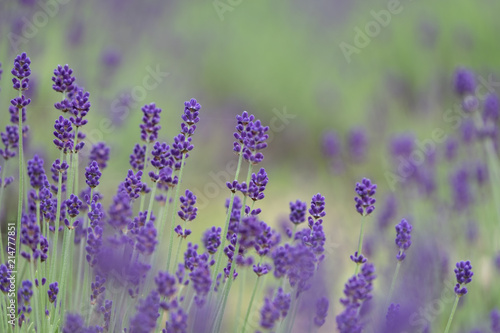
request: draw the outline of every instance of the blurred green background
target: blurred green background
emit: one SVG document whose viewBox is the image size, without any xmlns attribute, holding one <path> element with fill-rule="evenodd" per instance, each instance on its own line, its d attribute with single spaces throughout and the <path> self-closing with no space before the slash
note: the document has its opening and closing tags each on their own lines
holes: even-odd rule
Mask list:
<svg viewBox="0 0 500 333">
<path fill-rule="evenodd" d="M 457 105 L 452 89 L 453 70 L 458 66 L 466 66 L 495 82 L 500 66 L 498 35 L 500 2 L 496 1 L 407 0 L 399 2 L 399 13 L 391 15 L 389 22 L 348 60 L 340 48 L 341 42 L 356 46 L 357 27 L 364 31 L 376 12 L 387 9 L 390 1 L 264 1 L 260 0 L 182 1 L 52 1 L 53 7 L 44 7 L 47 1 L 24 0 L 20 1 L 0 0 L 0 61 L 4 70 L 0 86 L 0 123 L 2 128 L 9 122 L 8 103 L 15 93 L 10 87 L 10 68 L 16 54 L 25 51 L 32 59 L 32 103 L 28 109 L 31 153 L 40 152 L 50 160 L 57 158 L 58 152 L 51 144 L 54 120 L 60 114 L 52 106 L 61 96 L 51 89 L 52 70 L 59 64 L 69 64 L 74 70 L 77 84 L 90 92 L 92 106 L 86 131 L 89 142 L 104 141 L 112 146 L 111 159 L 100 189 L 108 203 L 128 168 L 128 157 L 139 138 L 140 107 L 153 101 L 163 110 L 160 139 L 169 142 L 179 130 L 184 101 L 194 97 L 202 104 L 201 119 L 194 140 L 195 148 L 187 163 L 183 188 L 192 189 L 201 201 L 199 215 L 192 227 L 198 235 L 210 225 L 223 225 L 226 174 L 220 172 L 237 158 L 231 153 L 235 116 L 245 109 L 267 124 L 276 124 L 262 167 L 266 167 L 270 180 L 265 199 L 261 202 L 262 218 L 272 224 L 287 216 L 289 202 L 298 199 L 308 202 L 313 194 L 321 192 L 327 199 L 326 229 L 332 249 L 331 260 L 337 262 L 336 281 L 331 302 L 334 315 L 340 311 L 337 299 L 350 272 L 348 257 L 357 243 L 359 220 L 353 205 L 354 184 L 364 176 L 372 178 L 380 187 L 377 194 L 381 201 L 390 190 L 385 174 L 394 168 L 386 143 L 393 134 L 411 131 L 420 139 L 430 138 L 433 129 L 440 128 L 449 136 L 455 131 L 442 115 Z M 362 127 L 368 138 L 368 155 L 364 163 L 347 163 L 347 171 L 340 175 L 332 173 L 321 149 L 323 132 L 333 130 L 340 134 L 344 146 L 347 133 L 354 127 Z M 458 253 L 449 259 L 453 262 L 466 255 L 482 263 L 480 280 L 485 291 L 498 278 L 486 256 L 492 253 L 487 249 L 474 255 L 466 243 L 457 245 Z M 469 319 L 484 314 L 500 297 L 500 291 L 497 286 L 488 302 L 481 302 L 481 292 L 470 294 Z M 141 89 L 152 69 L 168 74 L 152 89 Z M 447 169 L 444 165 L 438 177 L 440 196 L 449 197 Z M 399 214 L 425 215 L 426 203 L 422 202 L 414 211 Z M 493 212 L 485 208 L 485 218 L 494 219 Z M 391 228 L 386 247 L 394 241 Z M 129 97 L 133 90 L 146 93 Z M 335 318 L 331 314 L 328 321 L 331 328 Z M 14 218 L 16 209 L 9 209 L 8 214 Z M 349 267 L 343 274 L 342 266 Z"/>
</svg>

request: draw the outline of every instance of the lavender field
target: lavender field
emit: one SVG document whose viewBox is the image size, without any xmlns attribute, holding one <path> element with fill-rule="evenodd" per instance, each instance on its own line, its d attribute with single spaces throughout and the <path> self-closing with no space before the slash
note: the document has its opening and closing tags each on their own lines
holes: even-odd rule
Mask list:
<svg viewBox="0 0 500 333">
<path fill-rule="evenodd" d="M 0 300 L 0 332 L 98 333 L 186 332 L 367 333 L 500 333 L 500 45 L 497 41 L 499 2 L 400 0 L 364 2 L 318 0 L 314 2 L 243 0 L 184 1 L 0 0 Z"/>
</svg>

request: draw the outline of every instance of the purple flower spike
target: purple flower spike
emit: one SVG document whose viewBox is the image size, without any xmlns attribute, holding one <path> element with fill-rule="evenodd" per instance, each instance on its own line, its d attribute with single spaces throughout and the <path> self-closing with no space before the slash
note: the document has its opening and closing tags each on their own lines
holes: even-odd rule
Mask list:
<svg viewBox="0 0 500 333">
<path fill-rule="evenodd" d="M 64 92 L 69 92 L 74 89 L 74 85 L 75 77 L 72 77 L 73 71 L 67 64 L 63 66 L 59 65 L 54 71 L 54 76 L 51 78 L 54 83 L 52 87 L 55 91 L 63 93 Z"/>
<path fill-rule="evenodd" d="M 368 139 L 365 130 L 362 128 L 354 128 L 350 130 L 347 140 L 349 154 L 353 162 L 357 163 L 361 163 L 365 158 L 367 149 Z"/>
<path fill-rule="evenodd" d="M 359 197 L 355 197 L 354 199 L 356 203 L 356 209 L 362 216 L 366 216 L 370 214 L 374 211 L 375 207 L 374 205 L 376 201 L 373 197 L 376 192 L 377 186 L 376 184 L 372 184 L 371 179 L 363 178 L 362 182 L 356 184 L 355 191 Z"/>
<path fill-rule="evenodd" d="M 468 95 L 469 94 L 473 95 L 475 92 L 476 84 L 475 80 L 475 76 L 473 72 L 467 69 L 463 68 L 457 68 L 455 72 L 454 80 L 454 84 L 455 92 L 460 96 Z"/>
<path fill-rule="evenodd" d="M 191 221 L 195 219 L 197 214 L 197 208 L 193 206 L 196 204 L 196 197 L 191 191 L 187 190 L 186 189 L 185 196 L 180 196 L 180 209 L 178 212 L 178 214 L 181 219 L 185 221 Z"/>
<path fill-rule="evenodd" d="M 484 107 L 483 118 L 486 122 L 486 120 L 490 120 L 494 122 L 494 123 L 498 122 L 498 121 L 500 114 L 500 103 L 499 99 L 497 95 L 493 93 L 489 94 L 488 94 L 484 102 Z"/>
<path fill-rule="evenodd" d="M 305 222 L 305 216 L 306 214 L 307 206 L 306 202 L 303 202 L 299 200 L 298 200 L 294 203 L 295 202 L 290 202 L 290 213 L 289 218 L 291 222 L 295 224 L 299 224 Z"/>
<path fill-rule="evenodd" d="M 73 98 L 72 105 L 72 116 L 69 118 L 72 124 L 76 127 L 80 127 L 88 123 L 87 119 L 83 119 L 89 111 L 91 104 L 89 101 L 89 96 L 90 96 L 89 92 L 85 92 L 79 89 Z"/>
<path fill-rule="evenodd" d="M 102 174 L 99 169 L 99 165 L 96 161 L 92 161 L 89 166 L 85 169 L 86 171 L 85 175 L 87 184 L 90 188 L 94 188 L 99 185 L 99 180 Z"/>
<path fill-rule="evenodd" d="M 491 321 L 491 331 L 494 333 L 500 333 L 500 311 L 497 309 L 493 309 L 490 315 Z"/>
<path fill-rule="evenodd" d="M 465 285 L 471 282 L 474 274 L 472 271 L 472 267 L 470 261 L 461 261 L 456 264 L 456 268 L 454 270 L 457 279 L 457 283 L 454 289 L 456 294 L 460 297 L 468 293 L 468 291 Z"/>
<path fill-rule="evenodd" d="M 367 259 L 361 254 L 358 255 L 358 253 L 356 250 L 355 254 L 350 256 L 350 258 L 354 263 L 359 264 L 363 264 L 367 262 Z"/>
<path fill-rule="evenodd" d="M 59 292 L 58 283 L 59 282 L 54 282 L 49 285 L 48 295 L 50 304 L 55 302 L 54 306 L 56 306 L 57 302 L 56 303 L 58 292 Z"/>
<path fill-rule="evenodd" d="M 143 185 L 141 180 L 143 172 L 138 170 L 136 174 L 131 170 L 129 170 L 126 178 L 123 184 L 126 191 L 131 199 L 135 199 L 139 198 L 141 190 Z"/>
<path fill-rule="evenodd" d="M 162 169 L 167 166 L 171 164 L 169 159 L 170 155 L 170 146 L 165 143 L 155 142 L 153 149 L 151 153 L 152 154 L 151 165 L 156 168 L 158 169 Z"/>
<path fill-rule="evenodd" d="M 309 211 L 309 213 L 314 220 L 319 222 L 322 223 L 322 222 L 321 218 L 325 216 L 326 212 L 324 211 L 325 207 L 325 197 L 319 193 L 315 195 L 314 195 L 311 200 L 311 205 Z M 310 217 L 309 219 L 309 223 L 310 227 L 312 227 L 313 221 Z"/>
<path fill-rule="evenodd" d="M 48 187 L 50 186 L 46 176 L 45 171 L 43 167 L 44 161 L 36 154 L 33 159 L 28 161 L 27 167 L 28 171 L 28 176 L 30 180 L 30 185 L 35 189 L 39 189 L 42 187 Z"/>
<path fill-rule="evenodd" d="M 6 126 L 5 132 L 1 132 L 0 135 L 1 140 L 4 146 L 4 149 L 0 149 L 0 156 L 7 160 L 16 156 L 16 148 L 18 148 L 19 135 L 18 134 L 18 126 Z"/>
<path fill-rule="evenodd" d="M 182 120 L 185 122 L 181 124 L 181 133 L 188 137 L 193 135 L 196 128 L 195 124 L 199 122 L 200 118 L 198 117 L 200 108 L 201 110 L 201 105 L 197 101 L 197 100 L 193 98 L 189 101 L 184 102 L 184 113 L 182 116 Z"/>
<path fill-rule="evenodd" d="M 31 73 L 30 66 L 31 62 L 29 58 L 26 53 L 21 53 L 23 54 L 17 56 L 14 61 L 14 66 L 11 72 L 14 77 L 12 80 L 13 84 L 13 88 L 17 90 L 27 90 L 29 81 L 28 77 L 29 77 Z"/>
<path fill-rule="evenodd" d="M 148 105 L 144 105 L 141 109 L 144 115 L 143 114 L 142 122 L 144 122 L 140 125 L 141 133 L 141 140 L 142 140 L 148 143 L 156 141 L 158 137 L 158 131 L 162 128 L 159 124 L 160 120 L 160 113 L 163 111 L 159 108 L 157 108 L 155 102 Z"/>
<path fill-rule="evenodd" d="M 65 154 L 72 151 L 74 143 L 73 140 L 74 138 L 73 129 L 70 121 L 61 116 L 56 120 L 54 126 L 55 130 L 53 133 L 56 139 L 52 140 L 59 150 L 63 150 Z"/>
<path fill-rule="evenodd" d="M 316 303 L 316 314 L 314 318 L 314 323 L 317 327 L 321 327 L 325 322 L 328 313 L 329 303 L 328 298 L 324 297 L 319 298 L 317 302 Z"/>
<path fill-rule="evenodd" d="M 261 200 L 265 197 L 263 193 L 265 189 L 268 182 L 268 178 L 264 168 L 261 168 L 259 172 L 256 174 L 254 173 L 252 174 L 250 184 L 248 188 L 248 196 L 254 201 Z"/>
<path fill-rule="evenodd" d="M 220 227 L 216 228 L 214 225 L 213 227 L 209 229 L 204 233 L 203 240 L 202 240 L 204 245 L 207 250 L 208 253 L 212 255 L 216 253 L 218 248 L 221 244 L 221 233 L 222 229 Z"/>
<path fill-rule="evenodd" d="M 133 153 L 130 156 L 130 164 L 135 171 L 144 169 L 145 160 L 146 156 L 145 157 L 146 151 L 146 145 L 141 146 L 137 143 L 134 147 Z"/>
<path fill-rule="evenodd" d="M 171 297 L 175 294 L 177 290 L 176 285 L 176 277 L 172 275 L 171 275 L 167 272 L 161 272 L 161 270 L 155 278 L 155 281 L 157 288 L 158 293 L 162 296 L 167 298 L 167 299 Z"/>
<path fill-rule="evenodd" d="M 263 275 L 269 274 L 268 273 L 271 268 L 272 267 L 268 264 L 260 264 L 260 263 L 256 265 L 253 265 L 253 270 L 255 274 L 259 277 Z"/>
<path fill-rule="evenodd" d="M 150 332 L 154 331 L 158 317 L 160 316 L 159 311 L 160 298 L 158 293 L 154 289 L 145 299 L 141 299 L 136 309 L 136 313 L 130 322 L 129 332 Z"/>
<path fill-rule="evenodd" d="M 157 231 L 154 226 L 153 222 L 149 221 L 144 227 L 142 227 L 137 235 L 136 249 L 141 253 L 145 255 L 150 255 L 153 253 L 158 242 L 157 239 Z"/>
<path fill-rule="evenodd" d="M 69 216 L 73 218 L 77 216 L 78 216 L 80 208 L 83 203 L 81 200 L 80 201 L 77 195 L 71 194 L 70 198 L 65 202 L 67 208 L 67 212 Z"/>
<path fill-rule="evenodd" d="M 89 159 L 91 161 L 95 161 L 99 164 L 98 165 L 101 170 L 105 168 L 106 168 L 108 160 L 109 160 L 110 149 L 104 142 L 100 142 L 98 143 L 93 145 L 90 152 Z"/>
<path fill-rule="evenodd" d="M 395 242 L 399 249 L 399 251 L 396 257 L 398 261 L 402 261 L 405 259 L 406 255 L 405 251 L 408 250 L 411 245 L 411 232 L 413 227 L 406 219 L 402 219 L 400 223 L 395 227 L 397 234 Z"/>
</svg>

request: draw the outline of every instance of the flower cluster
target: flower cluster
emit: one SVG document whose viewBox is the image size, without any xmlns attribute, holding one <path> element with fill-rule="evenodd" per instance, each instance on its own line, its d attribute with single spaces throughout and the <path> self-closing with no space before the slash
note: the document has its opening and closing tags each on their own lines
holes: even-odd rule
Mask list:
<svg viewBox="0 0 500 333">
<path fill-rule="evenodd" d="M 363 216 L 366 216 L 370 214 L 374 211 L 375 207 L 374 205 L 376 201 L 376 199 L 372 197 L 376 194 L 377 184 L 372 184 L 371 179 L 363 178 L 362 182 L 356 184 L 355 190 L 358 196 L 354 198 L 356 204 L 356 208 L 357 212 Z"/>
<path fill-rule="evenodd" d="M 243 158 L 252 164 L 258 164 L 264 159 L 264 155 L 260 151 L 267 147 L 266 140 L 270 137 L 266 134 L 269 130 L 269 127 L 261 124 L 260 120 L 255 120 L 255 115 L 249 115 L 245 110 L 240 117 L 240 115 L 236 116 L 237 121 L 236 132 L 233 133 L 236 140 L 233 145 L 233 151 L 239 154 L 243 154 Z"/>
<path fill-rule="evenodd" d="M 456 294 L 460 297 L 465 295 L 468 291 L 465 286 L 472 281 L 472 277 L 474 274 L 472 271 L 472 266 L 470 261 L 461 261 L 456 264 L 456 268 L 454 270 L 456 277 L 457 283 L 454 289 Z"/>
<path fill-rule="evenodd" d="M 413 227 L 406 219 L 402 219 L 400 223 L 395 227 L 397 234 L 395 242 L 398 247 L 399 251 L 396 257 L 398 261 L 403 261 L 406 257 L 405 251 L 408 250 L 411 245 L 411 234 Z"/>
</svg>

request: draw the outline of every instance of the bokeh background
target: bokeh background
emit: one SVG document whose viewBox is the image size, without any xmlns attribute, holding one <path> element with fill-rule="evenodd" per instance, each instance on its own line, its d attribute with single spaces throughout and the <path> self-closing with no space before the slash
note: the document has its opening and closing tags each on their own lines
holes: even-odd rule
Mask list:
<svg viewBox="0 0 500 333">
<path fill-rule="evenodd" d="M 194 141 L 195 148 L 186 165 L 183 187 L 193 190 L 199 199 L 199 215 L 192 227 L 196 238 L 211 225 L 222 226 L 225 218 L 224 199 L 230 195 L 224 184 L 233 175 L 230 164 L 237 160 L 231 149 L 236 115 L 246 109 L 271 127 L 271 139 L 262 164 L 271 179 L 261 204 L 263 220 L 277 227 L 287 218 L 289 201 L 299 199 L 309 202 L 312 195 L 321 192 L 327 199 L 325 280 L 323 291 L 330 295 L 330 311 L 323 332 L 333 332 L 343 285 L 352 272 L 348 257 L 356 248 L 360 219 L 353 205 L 354 183 L 367 176 L 378 184 L 377 208 L 367 225 L 365 251 L 370 254 L 379 272 L 375 294 L 384 297 L 395 266 L 394 226 L 404 216 L 415 225 L 414 243 L 399 277 L 420 290 L 398 290 L 398 297 L 414 300 L 423 308 L 433 306 L 426 320 L 431 330 L 442 331 L 453 303 L 438 303 L 446 276 L 450 281 L 455 261 L 471 259 L 477 275 L 467 297 L 463 297 L 454 324 L 456 332 L 488 327 L 490 309 L 500 304 L 500 272 L 493 261 L 499 248 L 497 216 L 491 198 L 489 180 L 483 186 L 469 177 L 471 196 L 476 205 L 466 211 L 452 207 L 457 189 L 450 180 L 455 169 L 485 161 L 479 148 L 465 144 L 461 130 L 468 119 L 459 117 L 459 127 L 445 115 L 459 114 L 460 102 L 453 92 L 453 74 L 458 65 L 475 70 L 479 82 L 490 82 L 484 89 L 500 93 L 500 47 L 498 40 L 500 2 L 491 0 L 469 1 L 401 0 L 398 10 L 368 36 L 366 30 L 381 10 L 387 10 L 393 1 L 263 1 L 259 0 L 183 1 L 0 0 L 0 59 L 4 72 L 0 85 L 0 127 L 7 125 L 9 100 L 15 95 L 10 86 L 10 69 L 15 55 L 25 50 L 32 60 L 31 103 L 27 113 L 30 130 L 28 157 L 38 153 L 52 161 L 59 156 L 51 141 L 54 121 L 59 114 L 52 106 L 61 97 L 51 89 L 53 69 L 59 64 L 70 64 L 80 85 L 92 94 L 86 145 L 105 140 L 111 147 L 111 159 L 100 189 L 109 204 L 118 183 L 124 179 L 133 147 L 140 139 L 141 106 L 154 101 L 163 110 L 160 140 L 170 142 L 179 130 L 184 101 L 194 97 L 202 104 L 201 120 Z M 391 185 L 390 175 L 397 175 L 398 162 L 390 143 L 405 134 L 410 142 L 430 140 L 435 130 L 441 128 L 444 138 L 420 166 L 419 178 L 412 175 Z M 13 220 L 16 216 L 15 189 L 10 194 L 1 218 Z M 457 157 L 450 161 L 445 157 L 449 141 L 458 141 Z M 347 43 L 358 50 L 347 57 L 343 49 Z M 295 332 L 307 331 L 302 322 L 298 321 Z M 359 48 L 359 29 L 367 36 Z"/>
</svg>

